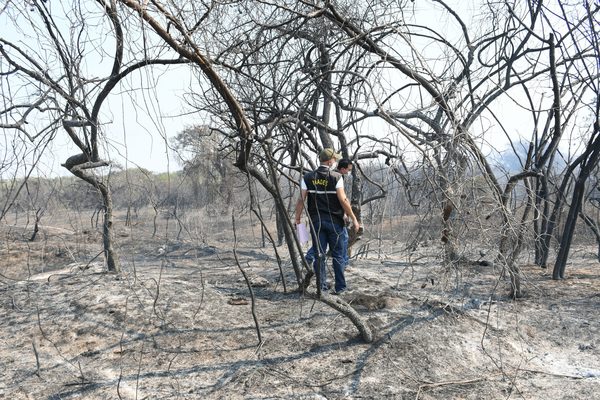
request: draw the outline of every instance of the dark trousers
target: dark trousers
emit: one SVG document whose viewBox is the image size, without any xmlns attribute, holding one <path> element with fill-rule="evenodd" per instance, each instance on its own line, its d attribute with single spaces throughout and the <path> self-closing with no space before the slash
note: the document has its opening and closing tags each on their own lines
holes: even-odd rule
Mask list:
<svg viewBox="0 0 600 400">
<path fill-rule="evenodd" d="M 348 234 L 344 225 L 337 224 L 329 219 L 322 219 L 312 218 L 312 225 L 311 234 L 316 254 L 314 265 L 315 273 L 319 276 L 322 290 L 327 290 L 327 261 L 326 257 L 328 249 L 331 249 L 331 253 L 333 261 L 333 267 L 335 279 L 335 292 L 343 291 L 346 287 L 344 271 L 346 259 L 348 240 Z"/>
</svg>

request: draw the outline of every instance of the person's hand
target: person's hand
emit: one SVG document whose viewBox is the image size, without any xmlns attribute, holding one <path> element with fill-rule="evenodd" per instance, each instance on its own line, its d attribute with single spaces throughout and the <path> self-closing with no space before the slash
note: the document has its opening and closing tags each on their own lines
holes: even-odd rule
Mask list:
<svg viewBox="0 0 600 400">
<path fill-rule="evenodd" d="M 363 226 L 359 226 L 358 230 L 356 232 L 356 236 L 358 237 L 362 235 L 364 231 Z"/>
</svg>

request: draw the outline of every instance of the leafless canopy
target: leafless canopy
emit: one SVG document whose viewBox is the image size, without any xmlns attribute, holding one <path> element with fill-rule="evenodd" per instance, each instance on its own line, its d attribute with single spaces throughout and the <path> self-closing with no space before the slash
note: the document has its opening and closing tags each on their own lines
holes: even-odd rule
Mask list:
<svg viewBox="0 0 600 400">
<path fill-rule="evenodd" d="M 140 89 L 130 74 L 185 63 L 197 78 L 197 85 L 186 97 L 188 108 L 211 121 L 202 128 L 218 134 L 218 151 L 235 159 L 235 165 L 271 192 L 281 220 L 288 218 L 285 196 L 291 193 L 302 170 L 314 166 L 314 155 L 321 147 L 336 147 L 358 164 L 353 174 L 352 203 L 357 213 L 388 199 L 391 184 L 404 189 L 410 210 L 438 220 L 447 263 L 461 263 L 465 258 L 461 237 L 478 230 L 485 233 L 479 236 L 510 274 L 513 296 L 521 295 L 518 258 L 528 237 L 535 243 L 536 261 L 545 268 L 558 217 L 565 206 L 569 211 L 555 268 L 555 278 L 564 277 L 564 266 L 577 216 L 581 214 L 589 176 L 593 174 L 600 152 L 598 3 L 585 1 L 483 1 L 476 5 L 438 0 L 422 1 L 174 1 L 100 0 L 83 4 L 34 1 L 25 8 L 22 2 L 10 2 L 2 11 L 3 19 L 14 25 L 15 38 L 1 38 L 2 126 L 16 144 L 21 138 L 39 147 L 63 134 L 82 152 L 65 162 L 64 167 L 102 192 L 106 210 L 107 256 L 110 260 L 110 191 L 96 172 L 109 164 L 101 153 L 103 129 L 108 122 L 102 112 L 106 99 L 115 88 Z M 298 259 L 294 233 L 289 223 L 282 225 L 292 260 Z M 504 170 L 497 165 L 508 154 L 515 162 Z M 300 284 L 302 266 L 293 263 Z"/>
</svg>

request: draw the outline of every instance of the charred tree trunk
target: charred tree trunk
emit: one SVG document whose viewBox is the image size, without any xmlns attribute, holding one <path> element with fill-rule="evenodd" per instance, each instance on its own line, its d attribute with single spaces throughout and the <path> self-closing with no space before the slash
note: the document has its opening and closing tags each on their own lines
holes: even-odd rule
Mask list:
<svg viewBox="0 0 600 400">
<path fill-rule="evenodd" d="M 39 224 L 44 213 L 44 209 L 39 208 L 36 212 L 35 222 L 34 225 L 34 229 L 32 235 L 29 240 L 31 242 L 35 241 L 36 238 L 39 231 Z"/>
<path fill-rule="evenodd" d="M 101 192 L 104 204 L 103 233 L 103 243 L 105 259 L 107 263 L 108 272 L 114 272 L 118 273 L 121 272 L 121 268 L 117 253 L 115 249 L 114 242 L 113 211 L 112 195 L 109 186 L 99 182 L 97 189 Z"/>
<path fill-rule="evenodd" d="M 592 138 L 583 156 L 583 160 L 580 171 L 573 190 L 573 195 L 559 249 L 553 272 L 553 279 L 564 279 L 564 275 L 567 260 L 575 229 L 577 217 L 579 215 L 585 193 L 585 185 L 589 176 L 597 164 L 600 156 L 600 122 L 596 121 Z"/>
<path fill-rule="evenodd" d="M 548 242 L 546 240 L 548 221 L 549 223 L 549 203 L 548 182 L 546 174 L 545 174 L 536 181 L 536 195 L 534 211 L 534 232 L 535 264 L 543 268 L 547 267 L 544 260 L 544 255 L 548 253 L 549 249 L 547 248 Z"/>
<path fill-rule="evenodd" d="M 447 199 L 442 206 L 442 225 L 441 242 L 444 244 L 445 258 L 447 262 L 453 262 L 458 260 L 458 257 L 454 243 L 452 239 L 452 223 L 451 219 L 454 213 L 454 205 L 451 199 Z"/>
<path fill-rule="evenodd" d="M 539 177 L 539 173 L 535 171 L 528 171 L 530 164 L 532 147 L 530 147 L 524 171 L 510 177 L 502 194 L 500 206 L 502 219 L 501 239 L 500 239 L 498 260 L 504 264 L 508 272 L 511 283 L 511 298 L 517 298 L 522 297 L 521 278 L 521 274 L 518 261 L 522 248 L 526 222 L 533 204 L 533 200 L 532 185 L 529 178 L 534 177 Z M 527 202 L 519 223 L 513 216 L 513 207 L 508 206 L 511 195 L 517 183 L 522 180 L 527 190 Z"/>
<path fill-rule="evenodd" d="M 549 256 L 550 242 L 553 237 L 555 228 L 558 224 L 565 202 L 567 193 L 569 186 L 572 182 L 572 175 L 574 170 L 584 161 L 585 153 L 575 159 L 569 166 L 565 172 L 560 186 L 557 191 L 553 208 L 546 225 L 545 230 L 541 233 L 543 242 L 540 248 L 542 252 L 541 255 L 540 264 L 544 269 L 547 265 Z"/>
<path fill-rule="evenodd" d="M 351 196 L 350 201 L 352 210 L 358 221 L 362 224 L 361 206 L 363 198 L 363 194 L 361 188 L 362 181 L 358 173 L 357 174 L 353 168 L 353 178 L 352 183 Z M 363 229 L 361 225 L 361 227 L 356 233 L 353 229 L 349 229 L 348 256 L 351 256 L 351 251 L 352 247 L 360 238 L 363 233 Z"/>
<path fill-rule="evenodd" d="M 572 199 L 568 215 L 566 219 L 562 238 L 559 245 L 559 249 L 555 263 L 553 274 L 553 279 L 564 279 L 564 272 L 566 267 L 566 263 L 571 245 L 576 224 L 577 216 L 581 208 L 583 196 L 583 192 L 585 189 L 585 179 L 580 175 L 574 187 Z"/>
<path fill-rule="evenodd" d="M 121 272 L 121 268 L 117 252 L 114 247 L 113 208 L 112 197 L 109 185 L 105 184 L 92 174 L 85 172 L 89 169 L 108 166 L 108 163 L 104 161 L 88 161 L 88 156 L 84 154 L 79 154 L 68 159 L 62 166 L 68 169 L 74 175 L 90 184 L 100 192 L 103 202 L 103 249 L 108 271 L 117 273 Z"/>
<path fill-rule="evenodd" d="M 580 212 L 580 216 L 593 233 L 596 241 L 597 247 L 597 259 L 600 263 L 600 228 L 598 225 L 597 221 L 595 221 L 590 217 L 583 212 Z"/>
<path fill-rule="evenodd" d="M 282 215 L 281 211 L 277 208 L 276 207 L 275 214 L 276 219 L 277 241 L 277 246 L 281 246 L 283 243 L 285 236 L 285 230 L 284 226 L 285 222 L 285 215 L 287 214 Z"/>
</svg>

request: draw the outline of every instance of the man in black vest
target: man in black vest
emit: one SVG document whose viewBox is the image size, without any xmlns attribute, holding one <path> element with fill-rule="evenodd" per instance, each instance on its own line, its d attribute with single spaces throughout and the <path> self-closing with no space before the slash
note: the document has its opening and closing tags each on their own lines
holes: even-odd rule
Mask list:
<svg viewBox="0 0 600 400">
<path fill-rule="evenodd" d="M 328 247 L 331 249 L 335 279 L 335 293 L 342 293 L 346 288 L 344 273 L 345 261 L 345 255 L 347 251 L 348 235 L 344 222 L 344 213 L 352 220 L 352 228 L 357 232 L 360 227 L 359 223 L 352 210 L 350 203 L 346 197 L 342 176 L 340 173 L 333 171 L 336 161 L 342 157 L 331 148 L 325 148 L 319 154 L 320 166 L 314 171 L 305 174 L 301 181 L 301 194 L 296 206 L 295 219 L 296 224 L 300 223 L 303 209 L 306 201 L 311 224 L 311 233 L 313 245 L 317 251 L 317 261 L 314 265 L 315 272 L 318 276 L 321 286 L 321 290 L 327 290 L 326 256 Z"/>
<path fill-rule="evenodd" d="M 336 172 L 339 172 L 343 178 L 347 175 L 351 173 L 353 168 L 353 164 L 352 160 L 345 158 L 341 158 L 337 163 Z M 305 255 L 306 260 L 309 265 L 313 265 L 313 264 L 316 259 L 317 252 L 315 247 L 312 245 Z M 349 263 L 349 251 L 348 249 L 349 241 L 347 247 L 346 245 L 344 268 L 344 272 Z M 348 226 L 348 221 L 345 216 L 345 225 Z"/>
</svg>

